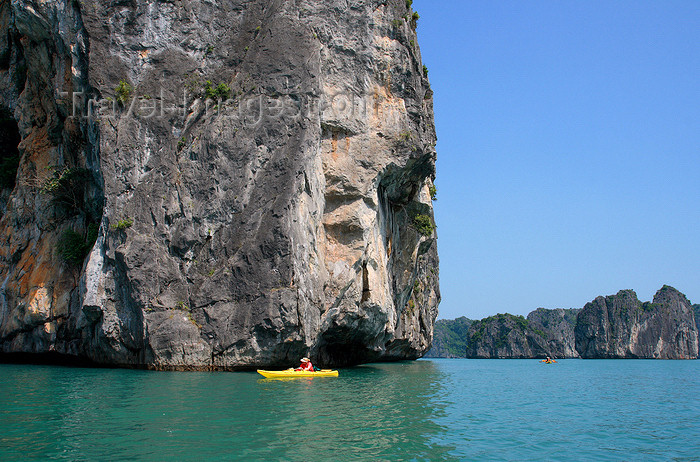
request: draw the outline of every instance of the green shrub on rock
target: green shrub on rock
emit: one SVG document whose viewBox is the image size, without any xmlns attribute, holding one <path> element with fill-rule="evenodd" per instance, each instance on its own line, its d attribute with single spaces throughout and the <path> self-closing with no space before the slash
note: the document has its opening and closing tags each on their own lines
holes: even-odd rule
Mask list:
<svg viewBox="0 0 700 462">
<path fill-rule="evenodd" d="M 117 102 L 123 106 L 126 106 L 130 98 L 133 91 L 133 87 L 125 80 L 121 80 L 115 89 L 115 98 Z"/>
<path fill-rule="evenodd" d="M 416 29 L 417 28 L 417 24 L 420 17 L 420 15 L 416 12 L 414 11 L 411 17 L 411 25 L 413 29 Z"/>
<path fill-rule="evenodd" d="M 204 96 L 205 99 L 226 101 L 230 96 L 231 89 L 228 85 L 224 83 L 220 83 L 216 86 L 209 80 L 205 81 Z"/>
<path fill-rule="evenodd" d="M 65 230 L 61 238 L 58 242 L 57 249 L 62 260 L 70 265 L 77 266 L 81 265 L 83 261 L 93 247 L 98 235 L 98 225 L 92 223 L 88 226 L 87 233 L 87 237 L 83 237 L 83 235 L 71 229 Z"/>
<path fill-rule="evenodd" d="M 414 224 L 418 232 L 425 236 L 431 236 L 436 227 L 433 222 L 430 216 L 422 214 L 417 214 L 413 219 Z"/>
<path fill-rule="evenodd" d="M 429 193 L 431 198 L 431 200 L 436 201 L 437 199 L 437 189 L 435 185 L 430 185 L 429 189 Z"/>
<path fill-rule="evenodd" d="M 85 213 L 85 189 L 90 179 L 90 173 L 87 169 L 76 167 L 72 168 L 50 167 L 53 172 L 53 176 L 45 180 L 41 185 L 40 191 L 51 196 L 53 205 L 64 208 L 68 214 Z"/>
<path fill-rule="evenodd" d="M 134 220 L 130 218 L 126 218 L 121 220 L 111 226 L 111 229 L 117 231 L 124 231 L 132 226 L 134 222 Z"/>
</svg>

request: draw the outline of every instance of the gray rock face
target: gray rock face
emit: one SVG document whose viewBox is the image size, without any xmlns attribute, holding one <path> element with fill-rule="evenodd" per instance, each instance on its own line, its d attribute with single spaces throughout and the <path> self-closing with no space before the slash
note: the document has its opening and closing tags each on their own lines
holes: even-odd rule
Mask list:
<svg viewBox="0 0 700 462">
<path fill-rule="evenodd" d="M 623 290 L 613 296 L 599 297 L 585 306 L 578 316 L 575 332 L 577 350 L 583 358 L 642 358 L 665 359 L 694 359 L 698 357 L 698 332 L 690 303 L 684 295 L 670 286 L 665 286 L 656 293 L 652 302 L 641 303 L 633 290 Z"/>
<path fill-rule="evenodd" d="M 539 308 L 528 314 L 527 319 L 532 329 L 541 332 L 545 333 L 547 340 L 547 356 L 559 358 L 578 358 L 579 356 L 575 346 L 574 328 L 576 323 L 577 316 L 581 309 L 550 309 Z"/>
<path fill-rule="evenodd" d="M 432 347 L 425 355 L 425 357 L 442 358 L 461 358 L 465 357 L 466 351 L 466 344 L 468 337 L 468 331 L 470 326 L 474 321 L 465 317 L 461 317 L 453 320 L 437 320 L 434 326 L 434 331 Z"/>
<path fill-rule="evenodd" d="M 567 310 L 561 309 L 549 310 L 540 308 L 528 314 L 527 318 L 508 314 L 500 314 L 473 323 L 469 330 L 466 354 L 467 358 L 501 359 L 544 358 L 548 356 L 555 358 L 578 358 L 574 345 L 574 327 L 576 315 L 579 310 Z"/>
<path fill-rule="evenodd" d="M 700 332 L 700 304 L 694 304 L 693 307 L 694 315 L 696 326 Z"/>
<path fill-rule="evenodd" d="M 624 290 L 613 296 L 599 297 L 586 305 L 583 309 L 551 310 L 540 308 L 532 312 L 525 318 L 508 314 L 494 316 L 473 322 L 464 338 L 467 342 L 466 358 L 541 358 L 547 356 L 558 358 L 639 358 L 662 359 L 694 359 L 698 357 L 698 329 L 693 308 L 685 296 L 672 287 L 665 286 L 655 294 L 653 302 L 640 302 L 633 290 Z M 452 339 L 442 350 L 448 350 L 459 342 Z"/>
<path fill-rule="evenodd" d="M 546 357 L 548 353 L 547 346 L 547 338 L 544 332 L 533 329 L 527 319 L 521 316 L 517 316 L 505 313 L 492 316 L 472 323 L 469 329 L 469 337 L 467 342 L 466 353 L 466 358 L 493 359 L 512 359 Z"/>
<path fill-rule="evenodd" d="M 429 348 L 439 300 L 438 262 L 430 192 L 435 172 L 435 138 L 431 94 L 406 1 L 309 1 L 149 2 L 142 0 L 107 2 L 13 0 L 0 4 L 0 22 L 10 33 L 0 39 L 0 104 L 14 114 L 21 137 L 16 187 L 8 190 L 0 224 L 0 349 L 4 352 L 55 352 L 109 364 L 136 365 L 160 369 L 223 369 L 288 366 L 304 354 L 327 366 L 419 357 Z M 58 184 L 76 199 L 60 205 L 50 184 Z M 67 229 L 85 239 L 68 247 Z"/>
</svg>

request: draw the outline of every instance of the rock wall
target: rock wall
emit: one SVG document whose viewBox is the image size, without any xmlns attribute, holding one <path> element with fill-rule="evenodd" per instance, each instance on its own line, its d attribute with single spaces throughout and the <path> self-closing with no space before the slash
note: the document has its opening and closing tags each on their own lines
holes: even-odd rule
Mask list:
<svg viewBox="0 0 700 462">
<path fill-rule="evenodd" d="M 468 337 L 468 332 L 469 328 L 474 321 L 465 317 L 461 317 L 453 320 L 437 320 L 434 326 L 434 332 L 432 346 L 430 350 L 425 354 L 425 357 L 440 358 L 461 358 L 465 357 L 466 349 L 466 344 Z"/>
<path fill-rule="evenodd" d="M 694 315 L 696 326 L 700 332 L 700 304 L 694 304 L 693 307 Z"/>
<path fill-rule="evenodd" d="M 578 358 L 579 356 L 575 343 L 574 329 L 579 309 L 549 309 L 540 308 L 528 314 L 527 319 L 532 329 L 540 332 L 544 332 L 547 340 L 546 356 L 561 358 Z"/>
<path fill-rule="evenodd" d="M 5 199 L 0 226 L 0 349 L 6 353 L 59 353 L 107 364 L 133 365 L 161 369 L 223 369 L 288 366 L 304 354 L 327 366 L 419 357 L 429 348 L 439 300 L 438 263 L 430 190 L 435 172 L 435 140 L 431 92 L 418 47 L 413 13 L 404 1 L 241 0 L 225 2 L 127 0 L 114 2 L 12 0 L 0 3 L 0 21 L 10 32 L 0 40 L 0 104 L 14 116 L 21 137 L 15 187 L 2 189 Z"/>
<path fill-rule="evenodd" d="M 561 309 L 549 310 L 539 308 L 529 314 L 526 318 L 509 314 L 499 314 L 473 323 L 469 330 L 465 358 L 498 359 L 547 358 L 546 356 L 560 358 L 575 358 L 579 356 L 575 349 L 574 334 L 574 327 L 577 310 L 567 310 Z"/>
<path fill-rule="evenodd" d="M 556 358 L 638 358 L 661 359 L 694 359 L 698 357 L 698 345 L 697 312 L 684 295 L 670 286 L 665 286 L 655 294 L 653 302 L 640 302 L 633 290 L 624 290 L 615 295 L 597 298 L 581 309 L 565 309 L 548 310 L 540 308 L 532 312 L 525 318 L 508 314 L 501 314 L 473 322 L 462 339 L 456 339 L 452 336 L 443 336 L 442 352 L 466 343 L 465 358 L 542 358 L 548 356 Z"/>
<path fill-rule="evenodd" d="M 469 327 L 466 354 L 467 358 L 491 359 L 508 358 L 513 359 L 543 357 L 547 356 L 547 340 L 545 334 L 532 328 L 525 317 L 512 315 L 507 313 L 493 316 L 475 322 Z"/>
<path fill-rule="evenodd" d="M 656 293 L 652 302 L 641 303 L 633 290 L 623 290 L 613 296 L 599 297 L 585 306 L 578 316 L 575 331 L 577 349 L 583 358 L 642 358 L 665 359 L 694 359 L 698 357 L 698 333 L 691 304 L 683 294 L 669 286 L 665 286 Z"/>
</svg>

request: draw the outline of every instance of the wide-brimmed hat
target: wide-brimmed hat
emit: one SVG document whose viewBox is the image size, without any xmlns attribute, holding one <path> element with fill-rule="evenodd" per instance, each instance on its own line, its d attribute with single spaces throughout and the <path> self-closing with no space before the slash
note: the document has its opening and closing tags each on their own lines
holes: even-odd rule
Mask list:
<svg viewBox="0 0 700 462">
<path fill-rule="evenodd" d="M 310 362 L 310 359 L 308 357 L 304 357 L 299 361 L 304 362 Z"/>
</svg>

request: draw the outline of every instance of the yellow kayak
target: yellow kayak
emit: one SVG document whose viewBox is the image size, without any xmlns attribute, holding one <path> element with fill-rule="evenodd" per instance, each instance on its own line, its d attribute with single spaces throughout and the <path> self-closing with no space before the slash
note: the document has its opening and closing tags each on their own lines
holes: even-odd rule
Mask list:
<svg viewBox="0 0 700 462">
<path fill-rule="evenodd" d="M 267 378 L 279 378 L 302 377 L 338 377 L 338 370 L 323 369 L 319 371 L 299 371 L 292 369 L 286 369 L 288 370 L 277 371 L 257 370 L 257 372 Z"/>
</svg>

